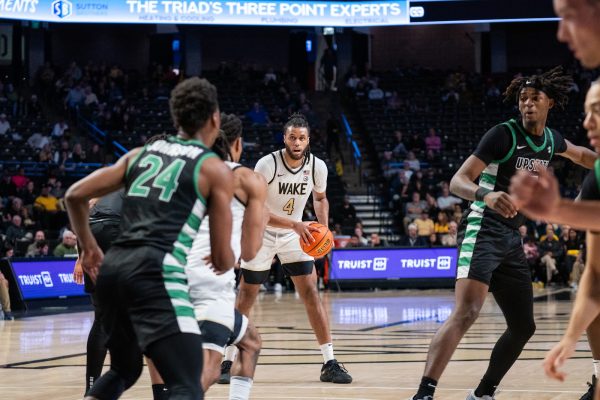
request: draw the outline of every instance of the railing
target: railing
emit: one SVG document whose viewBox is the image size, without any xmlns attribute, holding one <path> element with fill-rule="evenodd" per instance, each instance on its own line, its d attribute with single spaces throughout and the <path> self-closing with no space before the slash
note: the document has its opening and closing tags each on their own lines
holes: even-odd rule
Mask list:
<svg viewBox="0 0 600 400">
<path fill-rule="evenodd" d="M 83 126 L 87 131 L 89 135 L 94 141 L 103 146 L 107 143 L 105 142 L 110 139 L 106 132 L 105 132 L 99 128 L 93 123 L 89 121 L 81 115 L 78 115 L 78 120 L 81 126 Z M 115 140 L 113 140 L 109 143 L 113 145 L 115 156 L 120 157 L 128 152 L 128 151 L 125 147 Z"/>
<path fill-rule="evenodd" d="M 8 161 L 0 161 L 0 165 L 4 168 L 8 167 L 10 169 L 24 168 L 26 175 L 30 177 L 35 176 L 46 176 L 49 168 L 56 168 L 59 166 L 55 163 L 28 161 L 12 160 Z M 64 164 L 65 171 L 69 177 L 82 177 L 103 166 L 101 163 L 85 163 L 65 162 Z"/>
<path fill-rule="evenodd" d="M 347 141 L 352 148 L 352 153 L 355 165 L 355 166 L 360 168 L 362 161 L 362 156 L 360 151 L 356 142 L 353 138 L 353 133 L 347 119 L 344 114 L 341 114 L 342 121 L 343 123 Z"/>
</svg>

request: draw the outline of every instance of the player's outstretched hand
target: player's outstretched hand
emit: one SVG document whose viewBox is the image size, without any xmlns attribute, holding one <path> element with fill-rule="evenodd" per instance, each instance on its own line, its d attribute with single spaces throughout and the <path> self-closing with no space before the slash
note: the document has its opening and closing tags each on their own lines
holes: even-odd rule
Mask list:
<svg viewBox="0 0 600 400">
<path fill-rule="evenodd" d="M 504 217 L 507 218 L 514 218 L 517 214 L 518 208 L 511 196 L 506 193 L 501 191 L 491 192 L 485 196 L 484 200 L 487 206 L 496 211 Z"/>
<path fill-rule="evenodd" d="M 559 368 L 563 365 L 565 361 L 573 355 L 576 345 L 576 341 L 567 340 L 563 338 L 555 347 L 548 352 L 543 363 L 544 370 L 547 376 L 560 381 L 564 381 L 566 375 L 563 371 L 559 371 Z"/>
<path fill-rule="evenodd" d="M 314 223 L 314 221 L 310 221 L 304 222 L 300 221 L 295 223 L 293 229 L 301 238 L 305 245 L 308 245 L 314 242 L 315 240 L 310 232 L 316 232 L 320 230 L 310 225 Z"/>
<path fill-rule="evenodd" d="M 96 244 L 94 248 L 86 249 L 82 250 L 80 257 L 83 270 L 92 280 L 95 284 L 100 266 L 102 263 L 104 255 L 102 251 Z"/>
<path fill-rule="evenodd" d="M 83 270 L 81 263 L 81 258 L 77 258 L 74 268 L 73 275 L 74 280 L 76 284 L 81 285 L 84 283 Z"/>
<path fill-rule="evenodd" d="M 551 216 L 560 202 L 560 196 L 558 182 L 555 176 L 545 168 L 539 168 L 537 177 L 521 170 L 511 178 L 510 193 L 523 213 L 532 219 L 545 220 Z"/>
</svg>

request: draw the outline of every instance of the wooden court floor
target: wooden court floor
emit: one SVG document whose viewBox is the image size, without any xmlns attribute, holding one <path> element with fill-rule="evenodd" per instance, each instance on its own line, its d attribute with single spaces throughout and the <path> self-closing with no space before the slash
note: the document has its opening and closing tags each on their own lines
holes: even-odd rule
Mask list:
<svg viewBox="0 0 600 400">
<path fill-rule="evenodd" d="M 292 293 L 277 297 L 272 294 L 262 294 L 253 316 L 263 337 L 263 346 L 251 398 L 256 399 L 407 399 L 418 385 L 431 336 L 450 313 L 453 306 L 453 293 L 448 290 L 422 291 L 413 290 L 360 293 L 323 293 L 332 323 L 336 356 L 355 377 L 351 385 L 322 384 L 318 379 L 322 359 L 301 303 Z M 10 322 L 0 322 L 0 399 L 25 400 L 41 398 L 49 400 L 73 400 L 82 398 L 85 369 L 85 343 L 92 320 L 91 312 L 25 318 Z M 586 381 L 591 379 L 592 365 L 586 341 L 581 340 L 575 358 L 567 363 L 568 378 L 564 383 L 554 382 L 545 377 L 540 366 L 545 353 L 560 337 L 566 326 L 572 303 L 568 290 L 549 293 L 537 291 L 535 309 L 538 330 L 516 364 L 503 381 L 498 399 L 532 399 L 549 400 L 578 399 L 587 390 Z M 461 343 L 438 386 L 437 399 L 465 399 L 468 390 L 476 386 L 487 366 L 487 359 L 494 343 L 504 329 L 502 314 L 490 296 L 479 319 Z M 146 400 L 152 398 L 148 374 L 145 370 L 140 381 L 121 398 Z M 206 399 L 227 399 L 228 386 L 214 385 L 206 395 Z"/>
</svg>

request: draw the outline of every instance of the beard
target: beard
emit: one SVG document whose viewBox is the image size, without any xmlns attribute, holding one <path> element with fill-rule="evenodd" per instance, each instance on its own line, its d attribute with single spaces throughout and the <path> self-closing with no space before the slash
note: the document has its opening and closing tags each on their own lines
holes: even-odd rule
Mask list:
<svg viewBox="0 0 600 400">
<path fill-rule="evenodd" d="M 285 148 L 286 152 L 290 158 L 297 161 L 297 160 L 301 160 L 305 155 L 306 151 L 305 149 L 300 155 L 298 155 L 292 151 L 292 150 L 289 146 L 285 145 Z"/>
</svg>

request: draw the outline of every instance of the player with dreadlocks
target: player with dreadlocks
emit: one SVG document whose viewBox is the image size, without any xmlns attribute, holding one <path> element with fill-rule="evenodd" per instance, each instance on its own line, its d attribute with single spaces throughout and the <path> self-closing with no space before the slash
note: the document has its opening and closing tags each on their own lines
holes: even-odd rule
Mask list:
<svg viewBox="0 0 600 400">
<path fill-rule="evenodd" d="M 430 345 L 424 374 L 418 392 L 412 400 L 432 400 L 437 383 L 459 342 L 476 319 L 489 291 L 493 292 L 494 298 L 505 316 L 507 328 L 494 347 L 488 368 L 477 388 L 468 394 L 467 400 L 492 400 L 497 386 L 521 353 L 524 346 L 535 331 L 533 312 L 533 298 L 530 271 L 525 258 L 518 229 L 525 219 L 508 192 L 511 177 L 522 169 L 536 175 L 542 166 L 547 166 L 556 153 L 590 170 L 597 156 L 589 149 L 571 144 L 557 131 L 546 126 L 548 114 L 553 107 L 564 108 L 568 100 L 568 90 L 573 80 L 558 67 L 539 75 L 515 78 L 505 92 L 505 101 L 516 101 L 520 114 L 519 120 L 513 119 L 495 126 L 484 135 L 474 152 L 463 164 L 451 180 L 450 188 L 453 193 L 472 202 L 461 223 L 458 236 L 459 255 L 455 293 L 456 305 L 450 317 L 436 333 Z M 473 182 L 479 177 L 478 185 Z"/>
<path fill-rule="evenodd" d="M 261 158 L 256 164 L 255 171 L 263 175 L 268 183 L 268 188 L 266 204 L 271 216 L 263 237 L 262 246 L 255 259 L 241 262 L 242 276 L 236 307 L 242 314 L 248 316 L 259 291 L 259 287 L 268 277 L 273 258 L 277 255 L 282 265 L 284 272 L 290 276 L 300 297 L 304 303 L 309 320 L 320 346 L 324 361 L 321 371 L 320 380 L 324 382 L 349 383 L 353 380 L 346 370 L 335 360 L 327 313 L 317 290 L 317 279 L 313 257 L 303 252 L 300 246 L 299 237 L 307 244 L 313 242 L 311 222 L 302 222 L 302 216 L 307 201 L 312 191 L 315 213 L 319 222 L 327 227 L 329 206 L 326 194 L 328 170 L 326 164 L 309 152 L 310 130 L 308 123 L 302 114 L 293 114 L 284 126 L 284 149 L 276 151 Z"/>
</svg>

